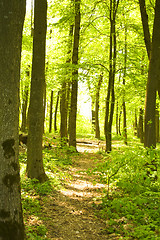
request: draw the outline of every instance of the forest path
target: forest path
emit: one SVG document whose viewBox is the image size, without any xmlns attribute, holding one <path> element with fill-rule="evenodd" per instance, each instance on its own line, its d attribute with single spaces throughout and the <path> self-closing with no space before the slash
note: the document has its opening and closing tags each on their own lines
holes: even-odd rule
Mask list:
<svg viewBox="0 0 160 240">
<path fill-rule="evenodd" d="M 53 194 L 45 198 L 44 202 L 41 201 L 43 216 L 49 220 L 44 221 L 47 226 L 48 231 L 47 238 L 54 240 L 74 240 L 78 239 L 83 240 L 96 240 L 119 239 L 108 235 L 107 235 L 104 230 L 106 227 L 105 221 L 97 218 L 96 219 L 93 204 L 93 198 L 95 204 L 103 192 L 105 185 L 98 183 L 94 183 L 97 179 L 97 177 L 88 175 L 86 171 L 95 167 L 97 161 L 101 161 L 101 155 L 99 154 L 93 153 L 95 149 L 92 151 L 87 152 L 83 152 L 83 147 L 78 146 L 79 155 L 75 155 L 73 158 L 73 165 L 67 170 L 65 170 L 68 175 L 63 181 L 63 188 L 57 191 L 53 192 Z"/>
</svg>

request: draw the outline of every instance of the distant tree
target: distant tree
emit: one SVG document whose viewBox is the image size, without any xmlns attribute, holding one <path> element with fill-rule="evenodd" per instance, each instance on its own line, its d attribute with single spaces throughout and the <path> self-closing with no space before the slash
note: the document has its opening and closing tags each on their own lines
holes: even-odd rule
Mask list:
<svg viewBox="0 0 160 240">
<path fill-rule="evenodd" d="M 32 72 L 31 81 L 30 99 L 29 112 L 29 124 L 28 137 L 27 148 L 28 146 L 27 155 L 27 176 L 30 178 L 35 178 L 42 182 L 46 180 L 46 177 L 43 165 L 42 148 L 43 124 L 44 126 L 44 100 L 45 78 L 45 57 L 46 39 L 46 35 L 47 21 L 46 23 L 47 15 L 47 0 L 35 0 L 34 13 L 34 25 L 33 48 Z"/>
<path fill-rule="evenodd" d="M 23 132 L 26 132 L 27 128 L 27 110 L 28 106 L 29 90 L 29 81 L 27 81 L 26 80 L 25 85 L 22 91 L 23 91 L 22 96 L 22 118 L 21 129 L 19 129 Z M 26 77 L 28 78 L 30 77 L 30 73 L 29 68 L 31 66 L 28 66 L 28 69 L 26 71 Z"/>
<path fill-rule="evenodd" d="M 100 89 L 102 84 L 103 78 L 103 72 L 102 72 L 99 77 L 99 78 L 96 90 L 95 106 L 95 138 L 101 139 L 100 138 L 100 133 L 99 118 L 99 103 L 100 99 L 99 101 L 100 95 Z"/>
<path fill-rule="evenodd" d="M 68 105 L 70 93 L 70 77 L 71 75 L 66 69 L 64 79 L 62 80 L 61 93 L 60 109 L 61 115 L 60 128 L 60 132 L 61 138 L 63 141 L 63 143 L 66 143 L 66 140 L 68 136 Z M 70 64 L 71 64 L 72 56 L 72 45 L 73 39 L 72 41 L 73 35 L 73 25 L 74 24 L 70 25 L 69 32 L 68 45 L 68 49 L 66 61 L 67 67 L 69 63 Z"/>
<path fill-rule="evenodd" d="M 54 121 L 54 131 L 57 132 L 57 116 L 59 101 L 60 91 L 58 91 L 57 96 L 57 98 L 55 108 Z"/>
<path fill-rule="evenodd" d="M 24 228 L 22 212 L 21 201 L 20 179 L 18 155 L 19 143 L 19 133 L 18 129 L 19 125 L 19 92 L 20 70 L 21 51 L 22 39 L 22 32 L 25 14 L 25 8 L 26 4 L 25 1 L 14 0 L 10 2 L 4 0 L 0 0 L 0 91 L 1 89 L 0 96 L 0 240 L 24 240 Z"/>
</svg>

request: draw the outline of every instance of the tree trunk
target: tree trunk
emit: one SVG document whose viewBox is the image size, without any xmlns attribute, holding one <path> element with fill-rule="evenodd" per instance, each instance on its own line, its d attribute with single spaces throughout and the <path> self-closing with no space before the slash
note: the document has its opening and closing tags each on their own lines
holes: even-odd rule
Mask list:
<svg viewBox="0 0 160 240">
<path fill-rule="evenodd" d="M 127 28 L 125 25 L 125 46 L 124 61 L 124 66 L 123 81 L 124 90 L 123 97 L 123 105 L 122 103 L 123 107 L 123 134 L 124 142 L 127 146 L 127 129 L 126 114 L 126 110 L 125 95 L 125 83 L 126 77 L 127 61 Z"/>
<path fill-rule="evenodd" d="M 0 240 L 24 240 L 24 228 L 22 211 L 20 181 L 18 152 L 19 146 L 19 91 L 21 51 L 22 39 L 22 32 L 25 14 L 25 1 L 16 0 L 9 2 L 5 0 L 0 0 L 0 66 L 0 87 L 1 91 L 0 96 Z"/>
<path fill-rule="evenodd" d="M 99 100 L 100 90 L 103 79 L 103 73 L 101 73 L 98 81 L 98 85 L 96 91 L 96 95 L 95 110 L 95 138 L 101 139 L 100 138 L 100 133 L 99 118 Z"/>
<path fill-rule="evenodd" d="M 95 101 L 94 96 L 91 96 L 92 101 L 91 106 L 91 114 L 92 128 L 92 133 L 95 133 Z"/>
<path fill-rule="evenodd" d="M 106 104 L 105 123 L 105 128 L 106 148 L 106 152 L 110 152 L 112 148 L 112 136 L 111 138 L 112 132 L 112 127 L 114 108 L 115 102 L 114 83 L 115 78 L 116 58 L 116 32 L 115 30 L 117 8 L 118 9 L 119 0 L 116 3 L 116 0 L 110 0 L 110 47 L 109 66 L 109 74 L 108 91 L 106 100 Z"/>
<path fill-rule="evenodd" d="M 22 104 L 22 119 L 21 130 L 22 132 L 26 132 L 27 124 L 27 113 L 28 99 L 29 90 L 28 87 L 30 86 L 26 85 L 25 86 L 23 95 Z"/>
<path fill-rule="evenodd" d="M 150 33 L 148 21 L 148 16 L 146 11 L 146 7 L 145 0 L 139 0 L 140 9 L 142 22 L 144 35 L 144 39 L 147 52 L 148 56 L 149 60 L 150 59 L 151 49 L 151 42 Z"/>
<path fill-rule="evenodd" d="M 159 29 L 160 23 L 160 0 L 156 0 L 155 9 L 155 15 L 153 28 L 152 47 L 150 60 L 149 67 L 148 79 L 147 84 L 146 95 L 145 116 L 145 137 L 144 146 L 147 147 L 156 147 L 156 131 L 155 120 L 156 100 L 156 90 L 160 90 L 160 39 L 160 33 Z"/>
<path fill-rule="evenodd" d="M 138 129 L 139 133 L 140 142 L 143 143 L 144 143 L 144 138 L 143 123 L 143 110 L 144 109 L 140 108 L 139 119 Z"/>
<path fill-rule="evenodd" d="M 78 86 L 78 51 L 79 47 L 80 29 L 80 0 L 76 0 L 74 1 L 75 5 L 75 22 L 74 39 L 73 48 L 72 63 L 73 67 L 72 72 L 72 83 L 71 92 L 71 103 L 69 119 L 69 145 L 75 147 L 76 149 L 76 126 L 77 108 L 77 104 Z"/>
<path fill-rule="evenodd" d="M 35 178 L 42 182 L 46 180 L 46 177 L 43 164 L 42 149 L 42 140 L 44 125 L 44 99 L 45 77 L 45 58 L 46 36 L 46 32 L 47 24 L 46 20 L 47 14 L 47 0 L 35 0 L 34 13 L 34 26 L 33 49 L 32 67 L 31 90 L 30 96 L 29 117 L 29 126 L 28 137 L 27 148 L 28 146 L 27 155 L 27 176 L 30 178 Z"/>
<path fill-rule="evenodd" d="M 70 72 L 69 70 L 69 74 L 67 70 L 66 71 L 66 79 L 64 79 L 62 83 L 61 94 L 60 109 L 61 117 L 60 130 L 61 138 L 65 144 L 68 136 L 68 126 L 67 128 L 68 122 L 68 109 L 69 95 L 70 75 L 71 77 Z M 73 29 L 73 25 L 70 25 L 69 34 L 68 43 L 68 47 L 67 58 L 66 63 L 67 65 L 71 63 L 72 57 L 71 58 L 72 47 Z M 67 68 L 68 70 L 68 67 Z"/>
<path fill-rule="evenodd" d="M 53 90 L 51 90 L 51 94 L 50 105 L 50 114 L 49 127 L 49 133 L 53 132 L 52 131 L 52 123 L 53 109 Z"/>
<path fill-rule="evenodd" d="M 59 99 L 60 91 L 58 91 L 56 103 L 55 109 L 54 122 L 54 132 L 57 132 L 57 115 L 58 109 Z"/>
<path fill-rule="evenodd" d="M 157 107 L 156 112 L 156 141 L 158 144 L 159 140 L 159 111 Z"/>
<path fill-rule="evenodd" d="M 120 137 L 122 135 L 121 132 L 121 120 L 122 110 L 120 110 L 119 117 L 119 127 L 118 128 Z"/>
<path fill-rule="evenodd" d="M 134 116 L 135 119 L 133 124 L 134 132 L 134 136 L 137 136 L 139 134 L 137 133 L 138 131 L 137 127 L 138 129 L 137 124 L 137 117 L 136 108 L 135 111 L 135 118 Z"/>
<path fill-rule="evenodd" d="M 46 83 L 44 79 L 44 85 L 43 98 L 43 135 L 45 132 L 45 120 L 46 106 Z"/>
<path fill-rule="evenodd" d="M 118 117 L 118 112 L 119 108 L 118 101 L 117 99 L 116 110 L 116 134 L 118 135 L 119 134 L 119 130 Z"/>
<path fill-rule="evenodd" d="M 144 146 L 149 148 L 150 147 L 156 147 L 156 130 L 155 119 L 156 99 L 156 93 L 157 89 L 160 95 L 160 33 L 159 29 L 160 23 L 160 0 L 156 0 L 155 7 L 155 14 L 153 28 L 152 42 L 151 44 L 149 29 L 148 18 L 145 7 L 145 0 L 139 0 L 142 21 L 144 33 L 145 42 L 148 55 L 150 61 L 149 64 L 149 68 L 147 84 L 146 93 L 145 114 L 145 131 Z"/>
</svg>

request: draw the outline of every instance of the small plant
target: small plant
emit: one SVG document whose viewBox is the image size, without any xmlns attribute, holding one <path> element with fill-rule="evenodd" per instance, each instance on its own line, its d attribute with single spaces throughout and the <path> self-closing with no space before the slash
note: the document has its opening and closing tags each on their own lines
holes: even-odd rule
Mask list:
<svg viewBox="0 0 160 240">
<path fill-rule="evenodd" d="M 109 233 L 114 233 L 122 235 L 127 239 L 158 239 L 160 226 L 160 196 L 159 191 L 160 183 L 158 178 L 158 174 L 160 162 L 160 154 L 159 150 L 152 149 L 148 150 L 143 149 L 135 150 L 127 150 L 118 154 L 114 152 L 106 156 L 103 163 L 99 164 L 95 170 L 96 174 L 98 173 L 102 182 L 107 184 L 107 195 L 102 199 L 102 203 L 100 207 L 100 211 L 97 213 L 103 218 L 107 219 L 107 226 L 106 231 Z M 149 166 L 150 171 L 147 170 Z M 113 187 L 111 192 L 111 186 Z"/>
</svg>

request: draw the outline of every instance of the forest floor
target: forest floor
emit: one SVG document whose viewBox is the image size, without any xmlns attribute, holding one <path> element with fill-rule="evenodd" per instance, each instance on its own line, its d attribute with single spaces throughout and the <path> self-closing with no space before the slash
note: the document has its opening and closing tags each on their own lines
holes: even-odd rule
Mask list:
<svg viewBox="0 0 160 240">
<path fill-rule="evenodd" d="M 53 189 L 53 190 L 49 195 L 45 196 L 38 196 L 38 200 L 40 204 L 41 208 L 41 217 L 40 219 L 32 214 L 26 214 L 29 216 L 25 216 L 26 225 L 34 228 L 34 225 L 44 225 L 47 230 L 44 238 L 37 238 L 35 239 L 69 240 L 74 240 L 78 239 L 85 240 L 92 240 L 121 239 L 113 234 L 108 235 L 105 230 L 106 226 L 106 222 L 95 215 L 95 207 L 101 202 L 101 198 L 103 194 L 103 190 L 106 186 L 101 183 L 99 183 L 96 175 L 91 175 L 87 173 L 88 170 L 92 170 L 96 165 L 96 163 L 102 160 L 101 154 L 97 154 L 98 151 L 103 148 L 104 141 L 101 145 L 95 141 L 84 142 L 84 144 L 82 140 L 77 145 L 78 154 L 71 156 L 73 164 L 64 169 L 65 175 L 61 180 L 61 186 L 58 190 Z M 26 239 L 33 239 L 33 237 L 29 237 Z"/>
<path fill-rule="evenodd" d="M 77 239 L 88 240 L 119 239 L 114 236 L 109 236 L 105 234 L 105 230 L 106 226 L 105 222 L 95 216 L 95 211 L 94 204 L 99 203 L 105 187 L 105 185 L 98 183 L 96 176 L 86 174 L 88 169 L 92 170 L 94 168 L 97 160 L 100 161 L 101 157 L 100 155 L 95 153 L 98 151 L 98 145 L 92 141 L 88 144 L 84 143 L 79 143 L 77 147 L 79 154 L 72 157 L 73 165 L 66 170 L 66 176 L 69 176 L 63 180 L 62 186 L 63 186 L 60 190 L 56 191 L 49 197 L 45 199 L 45 203 L 41 200 L 43 215 L 50 219 L 45 222 L 48 230 L 47 236 L 49 239 L 60 240 L 75 240 Z"/>
<path fill-rule="evenodd" d="M 112 146 L 113 150 L 112 157 L 104 152 L 105 146 L 105 142 L 91 139 L 77 139 L 77 152 L 72 152 L 73 149 L 66 147 L 62 148 L 58 138 L 48 137 L 44 137 L 44 167 L 49 180 L 41 184 L 36 180 L 27 178 L 25 173 L 27 159 L 25 146 L 20 147 L 21 182 L 22 188 L 22 200 L 24 220 L 27 240 L 95 240 L 146 239 L 160 240 L 159 223 L 160 216 L 159 193 L 159 185 L 158 178 L 152 178 L 158 174 L 160 155 L 160 150 L 150 150 L 150 154 L 146 153 L 138 141 L 134 142 L 129 142 L 128 148 L 119 140 L 114 140 Z M 104 184 L 100 176 L 105 179 L 109 169 L 114 177 L 113 184 L 118 178 L 119 187 L 115 189 L 115 185 L 110 184 L 110 193 L 107 197 L 108 186 Z M 148 175 L 144 167 L 146 162 L 154 160 L 153 159 L 157 160 L 155 167 L 157 166 L 156 170 L 153 169 L 152 175 Z M 115 176 L 118 172 L 120 168 L 120 174 Z M 139 184 L 133 184 L 138 182 Z"/>
</svg>

